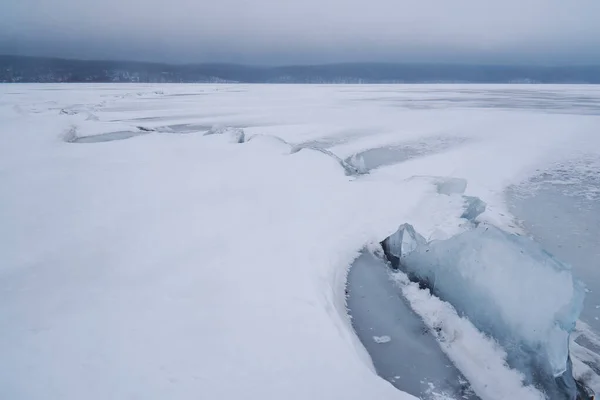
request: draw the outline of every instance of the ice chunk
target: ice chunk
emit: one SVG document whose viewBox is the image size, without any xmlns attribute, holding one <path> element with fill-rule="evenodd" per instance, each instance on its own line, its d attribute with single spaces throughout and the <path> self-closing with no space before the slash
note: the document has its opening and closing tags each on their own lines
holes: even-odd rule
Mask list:
<svg viewBox="0 0 600 400">
<path fill-rule="evenodd" d="M 355 154 L 350 157 L 350 158 L 346 160 L 346 163 L 354 167 L 359 173 L 364 173 L 362 174 L 368 173 L 369 169 L 366 164 L 364 157 L 360 155 L 356 154 Z"/>
<path fill-rule="evenodd" d="M 426 242 L 425 238 L 416 232 L 413 226 L 409 224 L 404 224 L 399 227 L 397 231 L 382 242 L 382 246 L 387 257 L 391 261 L 394 268 L 397 268 L 399 264 L 400 258 L 414 251 L 419 246 L 424 246 Z"/>
<path fill-rule="evenodd" d="M 487 204 L 478 197 L 468 196 L 463 196 L 465 203 L 465 210 L 461 217 L 470 221 L 474 222 L 477 217 L 484 212 L 485 212 Z"/>
<path fill-rule="evenodd" d="M 230 127 L 214 127 L 207 132 L 203 135 L 212 135 L 217 134 L 224 135 L 228 138 L 230 142 L 235 143 L 244 143 L 245 139 L 245 135 L 244 130 L 240 128 Z"/>
<path fill-rule="evenodd" d="M 373 339 L 375 343 L 382 344 L 390 342 L 391 340 L 390 336 L 384 335 L 386 336 L 373 336 Z"/>
<path fill-rule="evenodd" d="M 458 194 L 462 194 L 465 192 L 467 185 L 467 180 L 460 178 L 444 177 L 436 178 L 436 182 L 435 182 L 438 193 L 447 195 Z"/>
<path fill-rule="evenodd" d="M 567 398 L 573 398 L 576 389 L 570 368 L 569 351 L 569 336 L 581 311 L 584 294 L 583 284 L 573 278 L 570 268 L 549 254 L 530 239 L 507 233 L 491 225 L 482 224 L 448 239 L 424 243 L 411 226 L 405 224 L 393 235 L 386 239 L 387 252 L 398 257 L 400 265 L 411 277 L 427 284 L 437 296 L 453 305 L 458 312 L 470 319 L 477 328 L 495 338 L 507 351 L 509 364 L 523 372 L 530 383 L 541 384 L 549 392 L 553 390 L 568 394 Z"/>
<path fill-rule="evenodd" d="M 238 128 L 237 128 L 230 134 L 229 138 L 232 143 L 244 143 L 245 139 L 245 134 L 243 130 Z"/>
</svg>

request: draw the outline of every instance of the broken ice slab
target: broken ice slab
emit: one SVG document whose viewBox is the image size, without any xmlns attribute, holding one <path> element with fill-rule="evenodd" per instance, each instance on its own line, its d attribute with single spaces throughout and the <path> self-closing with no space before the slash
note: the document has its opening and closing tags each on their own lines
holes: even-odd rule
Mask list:
<svg viewBox="0 0 600 400">
<path fill-rule="evenodd" d="M 569 353 L 569 336 L 581 311 L 584 294 L 583 285 L 572 276 L 570 267 L 555 258 L 530 239 L 507 233 L 491 225 L 481 224 L 448 239 L 425 243 L 411 225 L 403 224 L 399 230 L 384 241 L 385 252 L 397 256 L 400 268 L 406 271 L 410 277 L 426 284 L 437 296 L 453 305 L 460 314 L 470 319 L 477 328 L 495 338 L 506 350 L 509 364 L 523 372 L 527 383 L 541 385 L 551 398 L 575 399 L 576 389 L 570 366 Z"/>
<path fill-rule="evenodd" d="M 224 135 L 228 138 L 230 142 L 235 143 L 244 143 L 245 139 L 245 135 L 244 130 L 240 128 L 230 127 L 214 127 L 207 131 L 203 136 L 212 135 Z"/>
<path fill-rule="evenodd" d="M 487 205 L 484 201 L 477 197 L 464 195 L 467 185 L 467 180 L 461 178 L 447 177 L 433 177 L 436 188 L 438 194 L 449 195 L 447 196 L 456 195 L 461 195 L 465 203 L 465 210 L 461 216 L 461 217 L 475 223 L 475 219 L 486 210 Z"/>
<path fill-rule="evenodd" d="M 368 173 L 369 169 L 366 164 L 364 157 L 356 154 L 353 154 L 349 159 L 345 160 L 346 163 L 352 166 L 358 171 L 363 174 Z"/>
<path fill-rule="evenodd" d="M 467 186 L 467 181 L 461 178 L 445 177 L 435 177 L 435 183 L 436 187 L 439 194 L 449 195 L 456 194 L 462 195 L 465 191 Z"/>
<path fill-rule="evenodd" d="M 461 217 L 475 223 L 475 219 L 486 210 L 487 204 L 478 197 L 468 196 L 463 196 L 465 203 L 465 210 Z"/>
<path fill-rule="evenodd" d="M 484 201 L 477 197 L 464 195 L 468 183 L 466 179 L 454 177 L 442 176 L 423 176 L 415 175 L 410 179 L 415 179 L 424 180 L 435 186 L 437 194 L 451 197 L 450 201 L 454 201 L 455 199 L 462 198 L 464 205 L 462 213 L 463 214 L 455 215 L 474 223 L 476 222 L 477 217 L 486 211 L 487 205 Z"/>
<path fill-rule="evenodd" d="M 409 224 L 402 224 L 394 234 L 390 235 L 387 239 L 382 242 L 382 245 L 384 252 L 394 268 L 398 268 L 401 256 L 408 254 L 415 250 L 418 246 L 422 246 L 426 244 L 426 239 L 415 231 L 413 227 Z"/>
</svg>

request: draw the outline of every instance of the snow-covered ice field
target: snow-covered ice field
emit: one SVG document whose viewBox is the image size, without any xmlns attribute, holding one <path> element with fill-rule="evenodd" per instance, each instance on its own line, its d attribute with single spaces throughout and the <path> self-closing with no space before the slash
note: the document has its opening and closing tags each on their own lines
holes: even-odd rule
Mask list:
<svg viewBox="0 0 600 400">
<path fill-rule="evenodd" d="M 413 399 L 392 385 L 401 378 L 378 376 L 370 355 L 356 335 L 346 309 L 346 279 L 349 268 L 365 248 L 378 252 L 376 245 L 407 221 L 428 238 L 445 238 L 457 233 L 461 204 L 436 192 L 429 176 L 467 179 L 466 195 L 479 197 L 489 204 L 479 220 L 522 235 L 529 235 L 573 268 L 573 274 L 587 285 L 585 306 L 571 345 L 575 375 L 600 391 L 600 207 L 600 86 L 470 85 L 176 85 L 8 84 L 0 86 L 0 400 L 202 399 Z M 457 371 L 446 374 L 469 380 L 469 396 L 487 399 L 544 399 L 539 389 L 523 384 L 520 373 L 506 365 L 506 352 L 445 303 L 400 277 L 397 292 L 431 331 L 440 361 L 450 359 Z M 425 380 L 404 390 L 429 399 L 460 398 Z M 393 346 L 399 331 L 371 334 L 374 346 Z M 425 394 L 411 387 L 430 387 Z"/>
</svg>

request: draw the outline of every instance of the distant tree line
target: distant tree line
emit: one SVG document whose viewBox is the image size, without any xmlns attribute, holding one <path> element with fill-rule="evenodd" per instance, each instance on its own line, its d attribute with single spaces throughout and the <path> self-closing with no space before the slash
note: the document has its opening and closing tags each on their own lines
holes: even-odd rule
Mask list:
<svg viewBox="0 0 600 400">
<path fill-rule="evenodd" d="M 219 64 L 213 63 L 180 65 L 142 62 L 102 61 L 73 60 L 65 59 L 0 55 L 0 82 L 133 82 L 156 83 L 225 83 L 230 82 L 253 83 L 582 83 L 595 84 L 600 83 L 600 66 L 510 66 L 488 65 L 421 64 L 357 63 L 350 63 L 304 66 L 259 67 L 231 64 Z"/>
</svg>

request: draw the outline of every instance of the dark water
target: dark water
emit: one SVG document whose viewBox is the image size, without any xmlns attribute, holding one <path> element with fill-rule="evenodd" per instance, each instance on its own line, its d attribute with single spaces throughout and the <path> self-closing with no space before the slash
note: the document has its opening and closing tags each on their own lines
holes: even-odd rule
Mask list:
<svg viewBox="0 0 600 400">
<path fill-rule="evenodd" d="M 470 389 L 466 380 L 443 352 L 418 315 L 415 314 L 401 294 L 400 290 L 390 279 L 388 267 L 385 261 L 365 251 L 354 263 L 350 270 L 347 283 L 349 312 L 358 336 L 370 355 L 378 374 L 399 389 L 424 399 L 436 399 L 435 394 L 440 394 L 457 399 L 479 399 Z"/>
</svg>

